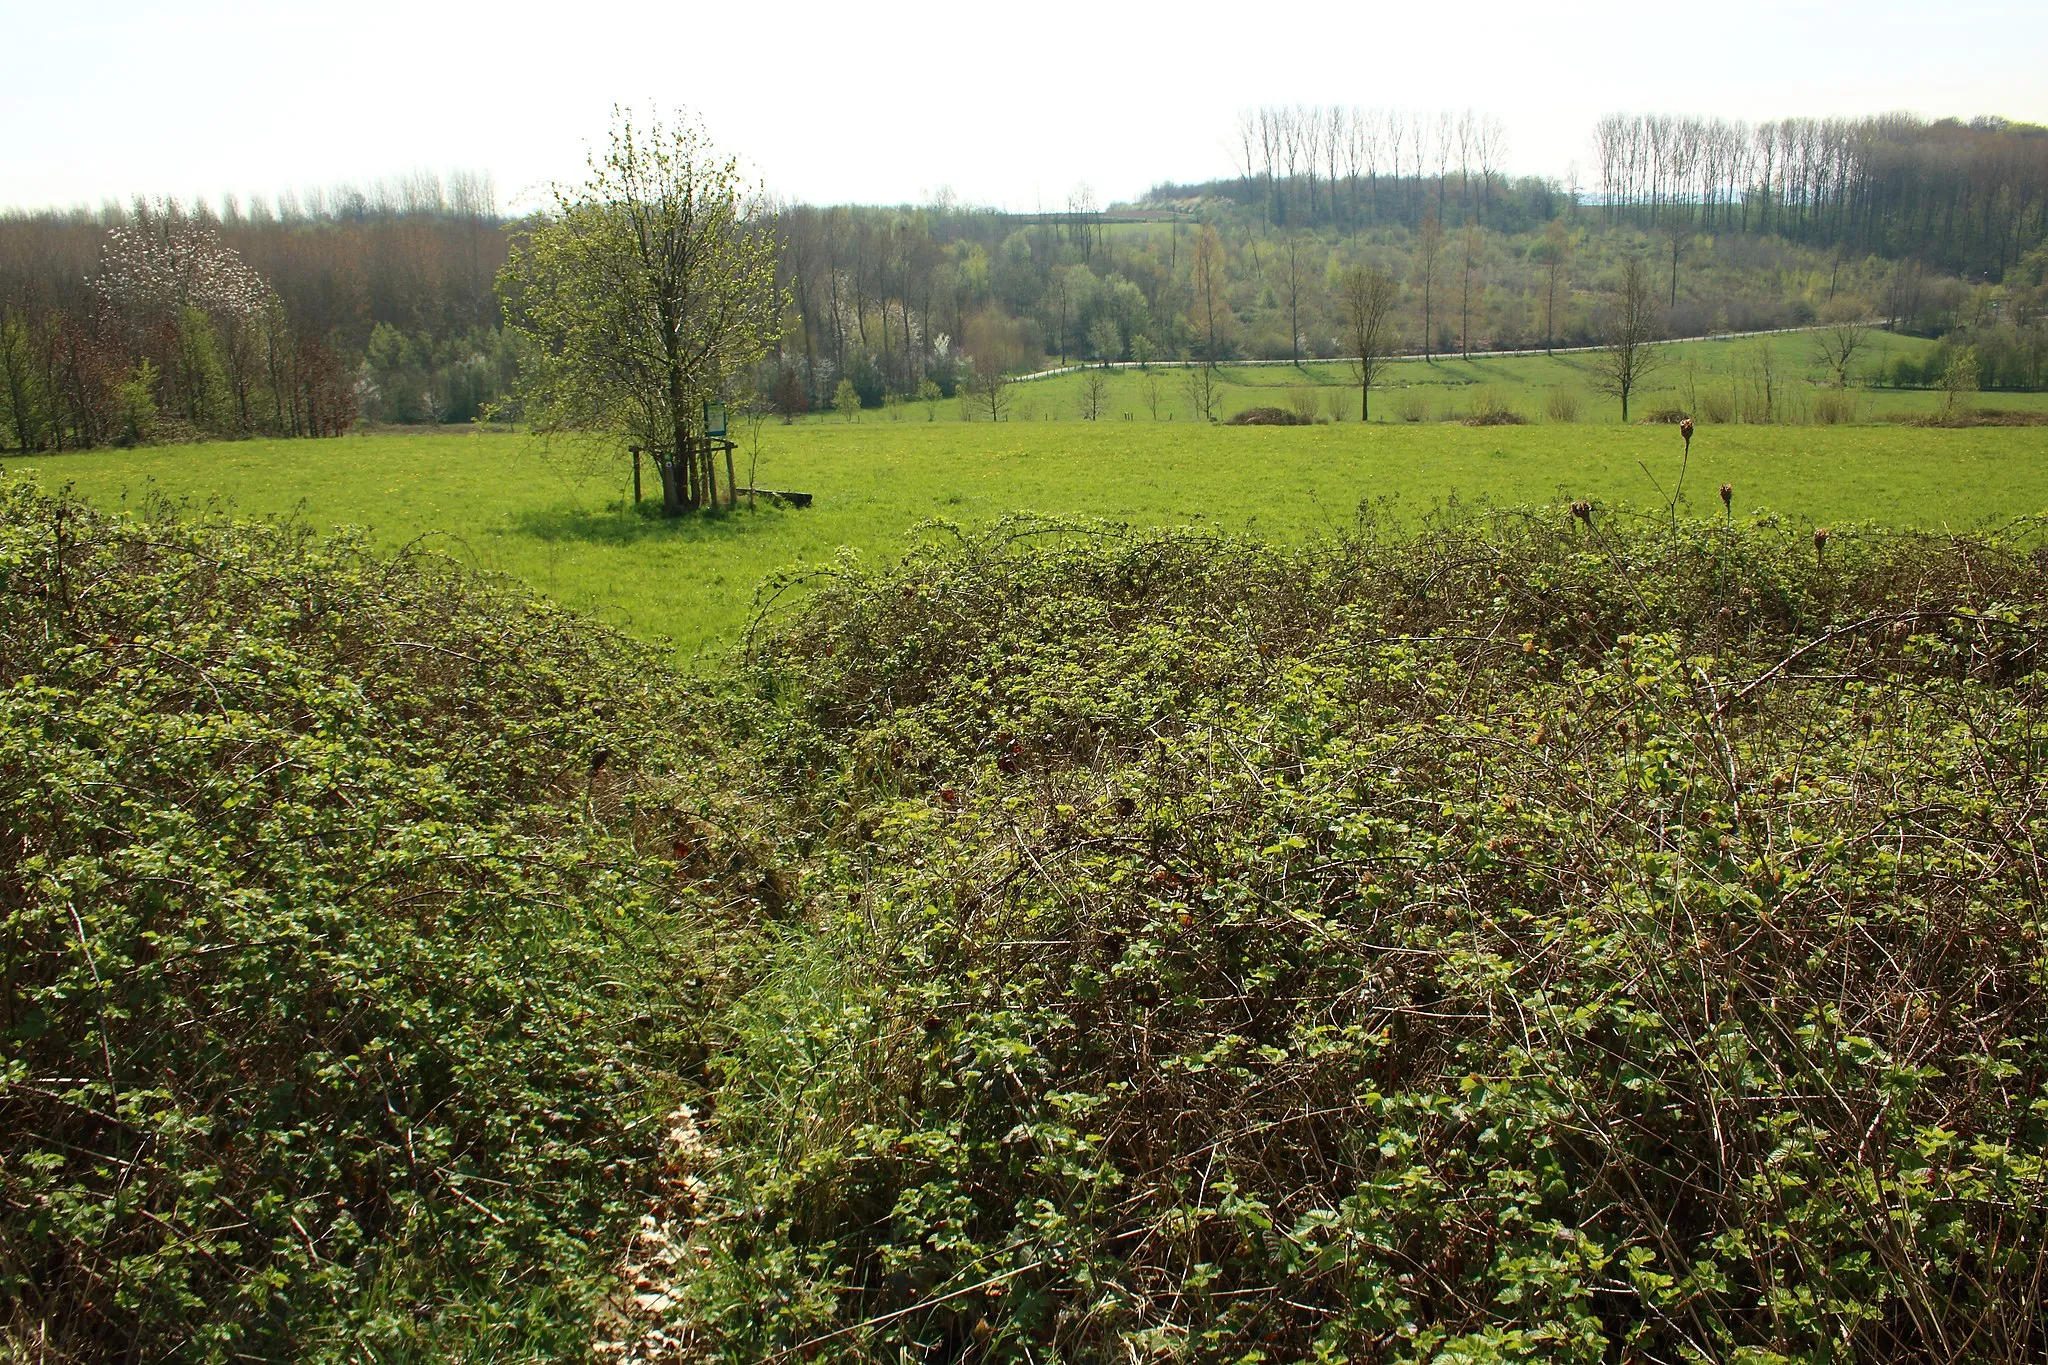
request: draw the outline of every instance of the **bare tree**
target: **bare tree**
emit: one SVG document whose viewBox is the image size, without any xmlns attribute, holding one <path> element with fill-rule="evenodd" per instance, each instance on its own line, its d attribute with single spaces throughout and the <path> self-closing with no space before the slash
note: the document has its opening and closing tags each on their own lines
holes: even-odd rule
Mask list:
<svg viewBox="0 0 2048 1365">
<path fill-rule="evenodd" d="M 1470 355 L 1470 325 L 1473 288 L 1480 269 L 1483 252 L 1483 240 L 1476 222 L 1469 221 L 1460 236 L 1461 290 L 1461 318 L 1460 341 L 1461 354 L 1467 359 Z"/>
<path fill-rule="evenodd" d="M 1195 363 L 1184 371 L 1182 387 L 1189 400 L 1192 412 L 1198 418 L 1205 421 L 1214 421 L 1215 408 L 1220 396 L 1220 379 L 1214 366 L 1207 363 Z"/>
<path fill-rule="evenodd" d="M 1223 244 L 1215 229 L 1204 224 L 1197 234 L 1192 265 L 1192 282 L 1196 318 L 1203 329 L 1204 347 L 1201 359 L 1205 365 L 1213 365 L 1218 358 L 1219 332 L 1229 306 L 1222 294 L 1226 286 Z"/>
<path fill-rule="evenodd" d="M 1444 240 L 1444 233 L 1439 219 L 1433 211 L 1422 220 L 1413 261 L 1419 274 L 1423 297 L 1423 333 L 1425 359 L 1433 361 L 1434 339 L 1432 328 L 1432 304 L 1433 286 Z"/>
<path fill-rule="evenodd" d="M 1281 274 L 1281 282 L 1290 321 L 1290 351 L 1293 365 L 1300 366 L 1301 317 L 1304 283 L 1301 274 L 1302 234 L 1298 231 L 1289 231 L 1284 240 L 1284 260 L 1276 259 L 1276 266 Z"/>
<path fill-rule="evenodd" d="M 1361 389 L 1361 421 L 1369 420 L 1369 392 L 1392 353 L 1393 313 L 1398 293 L 1391 276 L 1376 268 L 1354 267 L 1343 274 L 1340 289 L 1354 376 Z"/>
<path fill-rule="evenodd" d="M 1683 249 L 1693 235 L 1691 225 L 1688 220 L 1674 216 L 1666 219 L 1662 225 L 1662 230 L 1668 241 L 1670 255 L 1669 306 L 1675 310 L 1680 258 Z"/>
<path fill-rule="evenodd" d="M 1080 414 L 1084 420 L 1093 422 L 1099 419 L 1107 403 L 1109 383 L 1106 371 L 1100 367 L 1093 367 L 1084 371 L 1080 400 Z"/>
<path fill-rule="evenodd" d="M 1654 286 L 1648 268 L 1640 258 L 1631 256 L 1624 261 L 1622 278 L 1606 310 L 1603 348 L 1594 361 L 1596 388 L 1620 399 L 1622 421 L 1627 422 L 1631 395 L 1639 388 L 1643 380 L 1669 358 L 1655 343 L 1657 326 Z"/>
<path fill-rule="evenodd" d="M 977 418 L 998 422 L 1007 416 L 1012 400 L 1008 379 L 998 358 L 986 354 L 976 357 L 966 385 L 969 411 Z"/>
<path fill-rule="evenodd" d="M 1865 317 L 1866 309 L 1860 302 L 1842 298 L 1825 309 L 1826 324 L 1813 334 L 1814 358 L 1831 372 L 1834 388 L 1846 389 L 1848 371 L 1855 358 L 1867 345 L 1869 330 Z"/>
<path fill-rule="evenodd" d="M 1546 355 L 1554 349 L 1555 318 L 1558 294 L 1569 263 L 1571 247 L 1569 234 L 1560 220 L 1552 219 L 1546 228 L 1539 250 L 1545 278 L 1545 311 L 1544 318 Z"/>
<path fill-rule="evenodd" d="M 1502 174 L 1507 150 L 1506 130 L 1503 121 L 1497 115 L 1485 115 L 1478 124 L 1476 149 L 1482 183 L 1482 210 L 1492 207 L 1492 189 L 1494 180 Z"/>
</svg>

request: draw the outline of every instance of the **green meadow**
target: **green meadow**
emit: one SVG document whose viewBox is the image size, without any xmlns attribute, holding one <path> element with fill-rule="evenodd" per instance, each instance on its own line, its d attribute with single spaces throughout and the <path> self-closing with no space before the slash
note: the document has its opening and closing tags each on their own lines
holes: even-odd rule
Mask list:
<svg viewBox="0 0 2048 1365">
<path fill-rule="evenodd" d="M 1389 364 L 1372 396 L 1372 421 L 1416 424 L 1460 420 L 1486 400 L 1532 423 L 1550 422 L 1553 394 L 1575 399 L 1577 424 L 1620 425 L 1620 403 L 1599 390 L 1596 353 L 1564 351 L 1551 355 L 1400 357 Z M 1678 343 L 1656 350 L 1660 359 L 1630 403 L 1633 421 L 1661 410 L 1712 411 L 1717 402 L 1733 416 L 1756 409 L 1761 393 L 1760 361 L 1768 357 L 1775 419 L 1800 424 L 1816 420 L 1817 400 L 1827 399 L 1829 374 L 1815 352 L 1816 332 L 1796 332 L 1753 337 Z M 1299 364 L 1222 365 L 1219 418 L 1258 406 L 1288 407 L 1312 389 L 1319 419 L 1357 421 L 1359 398 L 1347 361 L 1312 360 Z M 1875 383 L 1902 358 L 1922 366 L 1938 349 L 1931 341 L 1872 330 L 1850 365 L 1853 384 L 1839 396 L 1850 424 L 1934 415 L 1943 395 L 1928 388 L 1889 388 Z M 1112 368 L 1099 421 L 1187 421 L 1194 415 L 1180 369 L 1156 365 L 1149 369 Z M 1071 372 L 1013 386 L 1012 420 L 1077 421 L 1082 412 L 1084 372 Z M 2048 412 L 2048 394 L 1995 392 L 1973 395 L 1978 409 Z M 958 417 L 958 404 L 939 404 L 930 414 L 911 403 L 900 412 L 903 420 Z"/>
<path fill-rule="evenodd" d="M 828 562 L 844 551 L 868 557 L 891 555 L 934 518 L 972 526 L 1014 512 L 1097 516 L 1140 525 L 1203 524 L 1292 538 L 1351 524 L 1363 503 L 1409 525 L 1454 501 L 1468 508 L 1586 498 L 1604 505 L 1661 508 L 1678 487 L 1681 439 L 1670 426 L 1605 424 L 1469 427 L 1453 423 L 1240 427 L 1153 421 L 969 423 L 915 419 L 811 422 L 760 428 L 758 486 L 815 493 L 811 509 L 742 506 L 735 515 L 663 521 L 651 502 L 635 510 L 624 464 L 552 453 L 526 435 L 479 431 L 353 436 L 327 441 L 248 441 L 6 459 L 6 475 L 74 489 L 104 506 L 160 501 L 268 518 L 297 517 L 318 529 L 361 525 L 387 550 L 416 545 L 525 580 L 552 596 L 701 664 L 740 638 L 762 581 L 784 567 Z M 1685 473 L 1684 506 L 1690 516 L 1722 516 L 1717 485 L 1733 484 L 1735 510 L 1827 525 L 1855 521 L 1967 529 L 2048 512 L 2048 427 L 1925 429 L 1887 423 L 1855 426 L 1702 426 Z"/>
</svg>

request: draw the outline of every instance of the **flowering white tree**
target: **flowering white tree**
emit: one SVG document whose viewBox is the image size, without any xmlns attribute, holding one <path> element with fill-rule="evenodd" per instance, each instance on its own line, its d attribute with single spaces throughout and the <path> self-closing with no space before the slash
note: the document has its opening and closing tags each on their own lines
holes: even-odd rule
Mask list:
<svg viewBox="0 0 2048 1365">
<path fill-rule="evenodd" d="M 224 242 L 211 223 L 186 213 L 176 202 L 140 203 L 132 220 L 110 229 L 103 247 L 101 269 L 92 284 L 116 320 L 128 328 L 144 353 L 153 356 L 163 402 L 191 419 L 247 429 L 251 420 L 248 396 L 256 365 L 257 318 L 277 319 L 283 310 L 269 283 Z"/>
<path fill-rule="evenodd" d="M 251 317 L 265 307 L 272 293 L 264 278 L 223 242 L 213 226 L 187 215 L 175 203 L 141 204 L 133 222 L 110 228 L 102 254 L 102 271 L 94 282 L 97 291 L 131 320 L 147 324 L 191 307 L 210 313 Z"/>
</svg>

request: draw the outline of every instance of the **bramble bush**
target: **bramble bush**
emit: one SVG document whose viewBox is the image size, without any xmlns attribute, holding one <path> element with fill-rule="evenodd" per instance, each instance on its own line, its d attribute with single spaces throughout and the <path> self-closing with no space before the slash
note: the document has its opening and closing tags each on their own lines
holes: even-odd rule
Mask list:
<svg viewBox="0 0 2048 1365">
<path fill-rule="evenodd" d="M 72 502 L 8 489 L 0 517 L 0 1342 L 33 1358 L 565 1358 L 637 1360 L 2026 1360 L 2044 1353 L 2048 1035 L 2039 855 L 2048 561 L 2031 526 L 1980 538 L 1627 516 L 1599 508 L 1444 514 L 1419 534 L 1355 533 L 1296 548 L 1218 535 L 1025 520 L 940 540 L 886 568 L 842 561 L 757 631 L 732 679 L 687 684 L 603 629 L 441 562 L 280 528 L 99 516 Z"/>
<path fill-rule="evenodd" d="M 2048 559 L 2021 535 L 1980 539 L 1748 523 L 1637 522 L 1593 509 L 1446 515 L 1421 535 L 1284 548 L 1202 533 L 1019 522 L 831 578 L 800 612 L 763 625 L 750 666 L 785 724 L 769 758 L 819 830 L 811 934 L 787 938 L 733 1009 L 716 1099 L 672 1154 L 648 1267 L 669 1272 L 626 1356 L 747 1360 L 2021 1360 L 2042 1354 L 2048 1041 L 2041 893 L 2044 620 Z"/>
<path fill-rule="evenodd" d="M 111 517 L 16 486 L 0 495 L 0 1244 L 0 1339 L 25 1358 L 163 1360 L 575 1355 L 587 1345 L 592 1291 L 644 1200 L 638 1189 L 671 1090 L 703 1066 L 702 1006 L 719 992 L 714 922 L 733 903 L 755 918 L 773 854 L 736 819 L 698 703 L 639 647 L 524 594 L 476 580 L 429 556 L 376 557 L 354 538 L 315 540 L 302 529 Z"/>
</svg>

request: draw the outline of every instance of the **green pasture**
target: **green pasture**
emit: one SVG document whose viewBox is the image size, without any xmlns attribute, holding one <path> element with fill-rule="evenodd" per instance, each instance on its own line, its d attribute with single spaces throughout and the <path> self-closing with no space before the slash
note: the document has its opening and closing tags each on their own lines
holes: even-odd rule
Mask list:
<svg viewBox="0 0 2048 1365">
<path fill-rule="evenodd" d="M 485 569 L 506 572 L 644 638 L 671 643 L 684 661 L 712 656 L 740 637 L 761 581 L 782 567 L 899 550 L 918 523 L 937 517 L 971 525 L 1017 511 L 1094 515 L 1140 524 L 1200 523 L 1290 537 L 1348 524 L 1364 502 L 1411 521 L 1455 498 L 1468 506 L 1584 499 L 1661 508 L 1679 475 L 1680 438 L 1672 427 L 1602 425 L 1475 428 L 1443 423 L 1231 428 L 1178 422 L 1026 423 L 892 421 L 766 425 L 760 431 L 759 486 L 814 492 L 811 509 L 768 508 L 672 522 L 632 505 L 623 463 L 571 459 L 522 435 L 476 431 L 356 436 L 327 441 L 250 441 L 6 459 L 6 475 L 71 486 L 103 505 L 161 498 L 266 517 L 300 516 L 313 526 L 362 525 L 387 549 L 417 543 Z M 1701 428 L 1686 476 L 1687 511 L 1694 516 L 1721 516 L 1717 485 L 1732 483 L 1738 513 L 1761 509 L 1818 525 L 1853 520 L 1967 528 L 2048 511 L 2048 428 L 1924 429 L 1882 424 L 1851 427 L 1726 426 Z"/>
<path fill-rule="evenodd" d="M 1391 423 L 1454 421 L 1470 413 L 1477 398 L 1491 397 L 1531 423 L 1550 422 L 1550 395 L 1560 390 L 1578 398 L 1578 424 L 1619 425 L 1619 402 L 1597 390 L 1595 353 L 1561 352 L 1555 355 L 1401 357 L 1389 365 L 1372 397 L 1372 421 Z M 1710 410 L 1717 391 L 1739 419 L 1744 385 L 1755 385 L 1757 360 L 1769 351 L 1775 404 L 1796 424 L 1812 419 L 1814 401 L 1832 381 L 1814 354 L 1814 333 L 1785 333 L 1760 337 L 1677 343 L 1656 350 L 1663 360 L 1631 402 L 1631 418 L 1638 421 L 1659 409 Z M 1288 407 L 1297 390 L 1314 389 L 1319 418 L 1356 422 L 1359 396 L 1348 363 L 1337 360 L 1288 365 L 1222 364 L 1219 417 L 1262 406 Z M 1934 414 L 1943 395 L 1925 388 L 1893 389 L 1869 382 L 1901 355 L 1920 363 L 1936 346 L 1928 340 L 1872 331 L 1851 367 L 1852 422 Z M 1180 367 L 1156 365 L 1147 370 L 1116 368 L 1106 371 L 1109 387 L 1100 421 L 1186 422 L 1195 416 Z M 1085 376 L 1068 373 L 1013 385 L 1010 419 L 1024 421 L 1080 421 Z M 860 421 L 960 420 L 958 401 L 861 413 Z M 1993 392 L 1973 396 L 1976 408 L 2048 411 L 2048 394 Z M 806 422 L 842 422 L 840 415 L 819 413 Z"/>
</svg>

